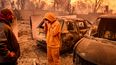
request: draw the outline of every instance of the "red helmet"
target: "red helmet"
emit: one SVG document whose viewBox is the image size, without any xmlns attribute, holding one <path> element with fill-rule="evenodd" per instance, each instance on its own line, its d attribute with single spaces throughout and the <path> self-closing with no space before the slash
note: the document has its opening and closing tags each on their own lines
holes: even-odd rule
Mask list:
<svg viewBox="0 0 116 65">
<path fill-rule="evenodd" d="M 2 11 L 1 9 L 1 14 L 2 14 L 4 18 L 12 20 L 14 17 L 13 12 L 9 9 L 3 9 Z"/>
</svg>

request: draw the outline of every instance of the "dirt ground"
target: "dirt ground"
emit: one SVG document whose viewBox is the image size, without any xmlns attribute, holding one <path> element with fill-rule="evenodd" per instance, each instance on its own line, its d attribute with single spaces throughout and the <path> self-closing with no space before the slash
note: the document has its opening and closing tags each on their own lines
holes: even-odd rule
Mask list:
<svg viewBox="0 0 116 65">
<path fill-rule="evenodd" d="M 31 35 L 31 31 L 30 27 L 29 20 L 25 21 L 19 21 L 18 23 L 19 33 L 18 34 L 19 38 L 19 42 L 21 51 L 21 55 L 19 59 L 18 60 L 18 65 L 47 65 L 47 59 L 46 52 L 42 51 L 41 49 L 36 46 L 36 43 L 33 39 L 32 41 Z M 68 53 L 61 55 L 60 59 L 61 57 L 61 65 L 73 65 L 72 60 L 73 54 L 71 53 Z"/>
</svg>

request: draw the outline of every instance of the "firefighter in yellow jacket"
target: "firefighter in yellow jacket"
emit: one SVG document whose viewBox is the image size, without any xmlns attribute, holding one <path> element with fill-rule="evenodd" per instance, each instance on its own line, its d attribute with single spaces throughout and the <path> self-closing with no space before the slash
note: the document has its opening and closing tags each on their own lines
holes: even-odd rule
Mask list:
<svg viewBox="0 0 116 65">
<path fill-rule="evenodd" d="M 60 46 L 60 39 L 61 27 L 59 22 L 56 18 L 55 14 L 51 13 L 46 13 L 44 19 L 45 20 L 45 24 L 44 28 L 46 32 L 47 35 L 46 36 L 47 42 L 46 40 L 47 46 L 47 51 L 48 65 L 60 65 L 60 60 L 59 55 L 60 57 L 59 53 L 60 55 L 59 51 L 61 50 L 59 50 Z"/>
</svg>

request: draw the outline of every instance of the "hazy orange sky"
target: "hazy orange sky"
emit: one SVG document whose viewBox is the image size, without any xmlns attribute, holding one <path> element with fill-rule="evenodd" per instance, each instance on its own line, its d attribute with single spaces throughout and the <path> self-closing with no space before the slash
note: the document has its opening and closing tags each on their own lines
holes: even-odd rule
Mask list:
<svg viewBox="0 0 116 65">
<path fill-rule="evenodd" d="M 104 2 L 104 4 L 109 5 L 110 8 L 114 10 L 116 10 L 116 0 L 103 0 Z M 77 1 L 79 0 L 71 0 L 72 5 L 73 4 Z M 50 3 L 54 0 L 45 0 L 46 2 Z M 90 0 L 94 2 L 96 0 Z M 82 0 L 80 1 L 84 1 L 86 0 Z"/>
<path fill-rule="evenodd" d="M 110 8 L 114 10 L 116 10 L 116 0 L 103 0 L 104 2 L 104 4 L 109 5 Z M 71 3 L 74 3 L 79 0 L 71 0 Z M 94 2 L 96 0 L 90 0 Z M 81 0 L 83 1 L 85 0 Z"/>
<path fill-rule="evenodd" d="M 104 4 L 109 5 L 110 9 L 111 9 L 115 10 L 116 13 L 116 0 L 104 0 Z"/>
</svg>

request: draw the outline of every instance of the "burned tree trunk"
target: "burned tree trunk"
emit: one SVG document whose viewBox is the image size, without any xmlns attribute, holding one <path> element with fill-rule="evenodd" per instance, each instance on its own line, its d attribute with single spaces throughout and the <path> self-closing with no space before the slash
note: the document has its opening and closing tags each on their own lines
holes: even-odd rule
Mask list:
<svg viewBox="0 0 116 65">
<path fill-rule="evenodd" d="M 103 2 L 103 0 L 95 0 L 95 5 L 94 6 L 93 13 L 96 13 L 100 7 Z"/>
</svg>

